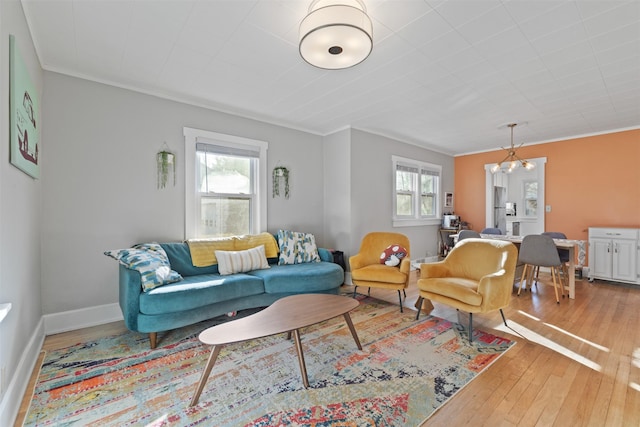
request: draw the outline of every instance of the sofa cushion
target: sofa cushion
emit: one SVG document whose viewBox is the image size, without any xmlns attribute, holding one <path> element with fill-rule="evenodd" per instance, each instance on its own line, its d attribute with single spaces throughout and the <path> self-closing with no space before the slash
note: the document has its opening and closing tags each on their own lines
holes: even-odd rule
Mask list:
<svg viewBox="0 0 640 427">
<path fill-rule="evenodd" d="M 222 251 L 216 250 L 215 253 L 218 263 L 218 270 L 221 275 L 226 275 L 256 270 L 270 268 L 265 255 L 264 246 L 262 246 L 240 251 Z"/>
<path fill-rule="evenodd" d="M 260 278 L 244 274 L 238 274 L 223 276 L 216 274 L 204 274 L 202 275 L 185 277 L 183 281 L 154 289 L 140 296 L 140 312 L 146 314 L 159 314 L 184 311 L 228 300 L 264 293 L 263 283 Z"/>
<path fill-rule="evenodd" d="M 333 289 L 337 289 L 344 281 L 344 272 L 338 264 L 327 262 L 312 263 L 281 265 L 272 265 L 270 269 L 266 270 L 257 270 L 246 273 L 246 274 L 258 277 L 264 281 L 264 289 L 266 293 L 303 293 L 322 292 Z"/>
<path fill-rule="evenodd" d="M 193 265 L 189 248 L 186 242 L 172 242 L 170 243 L 161 243 L 161 245 L 168 257 L 171 268 L 179 273 L 184 277 L 189 276 L 195 276 L 203 274 L 218 274 L 218 268 L 217 264 L 206 267 L 197 267 Z"/>
</svg>

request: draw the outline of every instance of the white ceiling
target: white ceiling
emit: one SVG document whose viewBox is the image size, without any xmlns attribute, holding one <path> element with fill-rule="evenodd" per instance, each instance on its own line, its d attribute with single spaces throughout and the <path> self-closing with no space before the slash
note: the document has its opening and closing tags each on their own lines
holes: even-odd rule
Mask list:
<svg viewBox="0 0 640 427">
<path fill-rule="evenodd" d="M 347 70 L 326 71 L 306 64 L 298 54 L 298 27 L 312 0 L 183 0 L 177 1 L 21 0 L 43 69 L 119 86 L 324 135 L 350 126 L 454 155 L 495 149 L 509 144 L 509 129 L 499 126 L 509 122 L 527 122 L 527 126 L 515 128 L 515 142 L 527 144 L 615 130 L 640 127 L 640 1 L 548 0 L 364 0 L 374 25 L 374 50 L 364 62 Z"/>
</svg>

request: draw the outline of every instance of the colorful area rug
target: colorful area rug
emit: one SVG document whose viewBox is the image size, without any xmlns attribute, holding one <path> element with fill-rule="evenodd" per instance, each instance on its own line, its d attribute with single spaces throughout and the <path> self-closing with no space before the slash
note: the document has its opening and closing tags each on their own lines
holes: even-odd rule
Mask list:
<svg viewBox="0 0 640 427">
<path fill-rule="evenodd" d="M 309 389 L 303 388 L 294 344 L 284 334 L 224 347 L 196 407 L 188 406 L 211 348 L 197 341 L 197 333 L 210 326 L 230 319 L 225 316 L 162 335 L 161 347 L 150 351 L 146 334 L 130 333 L 82 343 L 46 354 L 24 426 L 68 426 L 73 425 L 126 426 L 307 426 L 311 427 L 384 426 L 418 426 L 438 408 L 507 350 L 514 342 L 476 330 L 473 345 L 469 344 L 463 326 L 432 316 L 422 316 L 417 322 L 413 311 L 400 313 L 397 306 L 363 296 L 360 305 L 351 315 L 364 350 L 358 351 L 342 316 L 302 330 L 301 334 L 310 385 Z"/>
</svg>

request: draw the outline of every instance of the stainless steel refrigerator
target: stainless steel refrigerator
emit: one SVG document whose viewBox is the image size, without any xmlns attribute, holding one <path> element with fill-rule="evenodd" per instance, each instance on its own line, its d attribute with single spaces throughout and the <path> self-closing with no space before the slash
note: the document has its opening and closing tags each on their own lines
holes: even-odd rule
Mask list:
<svg viewBox="0 0 640 427">
<path fill-rule="evenodd" d="M 506 203 L 507 191 L 505 187 L 494 186 L 494 211 L 493 226 L 500 229 L 506 235 Z"/>
</svg>

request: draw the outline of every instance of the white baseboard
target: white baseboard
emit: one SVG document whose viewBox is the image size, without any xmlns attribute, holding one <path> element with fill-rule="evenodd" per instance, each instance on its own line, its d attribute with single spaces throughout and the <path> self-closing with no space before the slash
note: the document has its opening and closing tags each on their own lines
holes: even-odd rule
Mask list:
<svg viewBox="0 0 640 427">
<path fill-rule="evenodd" d="M 18 366 L 0 403 L 0 426 L 9 426 L 14 424 L 16 418 L 33 369 L 36 363 L 44 341 L 45 336 L 113 322 L 124 319 L 118 303 L 104 305 L 46 315 L 42 316 L 27 345 L 23 352 Z"/>
<path fill-rule="evenodd" d="M 353 284 L 351 278 L 351 273 L 349 272 L 345 272 L 345 282 L 343 282 L 347 285 L 351 285 Z"/>
<path fill-rule="evenodd" d="M 123 316 L 118 303 L 109 304 L 74 310 L 59 313 L 43 315 L 45 335 L 55 334 L 108 323 L 123 320 Z"/>
<path fill-rule="evenodd" d="M 28 385 L 31 374 L 36 363 L 44 341 L 45 335 L 43 318 L 41 318 L 20 358 L 20 362 L 15 370 L 5 394 L 0 402 L 0 426 L 13 426 L 18 414 L 23 397 Z"/>
</svg>

